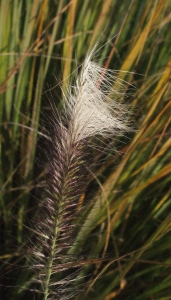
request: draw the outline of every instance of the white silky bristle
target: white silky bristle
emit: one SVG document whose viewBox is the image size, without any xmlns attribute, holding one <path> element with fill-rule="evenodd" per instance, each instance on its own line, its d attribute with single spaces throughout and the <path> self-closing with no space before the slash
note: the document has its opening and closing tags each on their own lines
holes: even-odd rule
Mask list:
<svg viewBox="0 0 171 300">
<path fill-rule="evenodd" d="M 70 130 L 73 140 L 77 142 L 86 138 L 98 135 L 102 135 L 104 137 L 112 136 L 121 131 L 128 131 L 129 129 L 125 123 L 126 111 L 124 106 L 115 101 L 123 94 L 118 90 L 124 86 L 114 76 L 115 72 L 104 69 L 91 60 L 92 56 L 91 52 L 83 64 L 80 79 L 77 79 L 76 86 L 70 88 L 66 97 L 66 101 L 65 106 L 67 115 L 69 115 L 70 123 Z M 115 84 L 116 88 L 119 87 L 117 91 L 111 87 Z M 115 95 L 115 99 L 111 99 L 109 95 Z"/>
</svg>

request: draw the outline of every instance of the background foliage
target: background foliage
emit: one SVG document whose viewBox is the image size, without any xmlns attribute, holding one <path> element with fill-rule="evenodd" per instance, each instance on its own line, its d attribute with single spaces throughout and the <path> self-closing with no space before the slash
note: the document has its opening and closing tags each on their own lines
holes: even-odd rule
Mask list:
<svg viewBox="0 0 171 300">
<path fill-rule="evenodd" d="M 101 299 L 106 300 L 115 299 L 135 300 L 153 299 L 158 300 L 171 299 L 170 281 L 171 277 L 171 238 L 170 234 L 171 222 L 170 210 L 171 206 L 171 126 L 171 86 L 170 82 L 171 68 L 171 49 L 170 45 L 171 35 L 171 1 L 157 0 L 132 1 L 102 0 L 91 1 L 43 0 L 20 1 L 0 0 L 0 109 L 0 148 L 1 242 L 0 254 L 1 264 L 1 299 L 38 299 L 34 291 L 30 291 L 31 271 L 24 250 L 29 238 L 24 229 L 29 225 L 29 218 L 36 209 L 32 192 L 37 185 L 41 185 L 41 177 L 37 170 L 35 157 L 37 140 L 43 125 L 41 114 L 42 109 L 48 111 L 49 105 L 48 98 L 52 97 L 59 109 L 62 98 L 60 86 L 65 89 L 68 81 L 72 81 L 73 72 L 83 61 L 86 55 L 98 40 L 98 48 L 102 47 L 95 58 L 101 64 L 114 70 L 119 70 L 118 77 L 129 82 L 136 88 L 131 96 L 128 88 L 125 102 L 129 104 L 132 112 L 131 121 L 135 130 L 125 138 L 118 138 L 114 145 L 120 151 L 108 156 L 103 168 L 98 167 L 96 177 L 90 178 L 88 201 L 85 192 L 80 200 L 80 205 L 87 202 L 85 211 L 78 229 L 77 243 L 73 244 L 72 251 L 76 255 L 79 247 L 83 247 L 85 254 L 89 259 L 82 267 L 76 281 L 78 286 L 84 282 L 84 292 L 80 291 L 74 299 Z M 103 262 L 95 261 L 95 258 L 106 258 Z M 20 271 L 26 263 L 26 271 Z M 119 72 L 128 70 L 130 73 Z"/>
</svg>

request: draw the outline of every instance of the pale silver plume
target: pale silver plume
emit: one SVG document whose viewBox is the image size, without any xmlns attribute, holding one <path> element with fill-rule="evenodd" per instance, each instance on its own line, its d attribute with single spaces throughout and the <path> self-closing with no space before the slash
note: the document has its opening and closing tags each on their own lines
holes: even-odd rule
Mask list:
<svg viewBox="0 0 171 300">
<path fill-rule="evenodd" d="M 92 61 L 93 51 L 92 51 L 83 64 L 80 78 L 76 80 L 76 85 L 69 88 L 65 100 L 65 108 L 70 121 L 70 134 L 72 135 L 72 139 L 76 142 L 86 138 L 98 135 L 105 137 L 112 136 L 124 131 L 128 131 L 130 129 L 126 124 L 126 118 L 127 110 L 123 104 L 119 103 L 119 101 L 122 97 L 124 92 L 124 85 L 121 80 L 115 78 L 117 72 L 100 67 L 98 64 Z"/>
</svg>

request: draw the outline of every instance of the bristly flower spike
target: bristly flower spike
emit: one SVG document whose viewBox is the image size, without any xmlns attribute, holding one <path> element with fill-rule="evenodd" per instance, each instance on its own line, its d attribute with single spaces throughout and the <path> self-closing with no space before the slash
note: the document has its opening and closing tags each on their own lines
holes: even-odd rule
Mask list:
<svg viewBox="0 0 171 300">
<path fill-rule="evenodd" d="M 113 83 L 117 87 L 122 90 L 122 83 L 116 81 L 114 77 L 115 72 L 102 68 L 92 61 L 93 51 L 86 58 L 81 70 L 80 77 L 76 79 L 76 85 L 69 87 L 67 93 L 65 94 L 64 111 L 61 118 L 52 105 L 52 118 L 50 121 L 50 126 L 49 137 L 47 141 L 47 149 L 45 153 L 48 164 L 45 190 L 41 196 L 39 221 L 35 221 L 35 230 L 37 233 L 37 241 L 35 246 L 34 267 L 38 274 L 34 281 L 41 283 L 43 300 L 58 299 L 62 300 L 67 299 L 73 299 L 76 292 L 74 274 L 68 265 L 74 265 L 73 262 L 77 262 L 82 259 L 77 255 L 71 257 L 68 250 L 72 247 L 75 232 L 79 231 L 79 224 L 75 223 L 79 212 L 77 208 L 80 197 L 84 192 L 87 184 L 85 175 L 89 167 L 87 157 L 88 154 L 87 149 L 92 145 L 93 137 L 114 138 L 119 133 L 130 129 L 125 123 L 127 112 L 124 105 L 118 101 L 122 95 L 119 90 L 113 89 Z M 65 278 L 71 278 L 63 290 Z M 114 101 L 111 97 L 112 93 L 115 97 Z"/>
</svg>

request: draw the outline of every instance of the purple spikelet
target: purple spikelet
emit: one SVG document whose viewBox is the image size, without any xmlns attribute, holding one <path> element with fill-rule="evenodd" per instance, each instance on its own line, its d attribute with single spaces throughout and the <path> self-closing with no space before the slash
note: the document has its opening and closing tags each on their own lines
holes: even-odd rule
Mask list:
<svg viewBox="0 0 171 300">
<path fill-rule="evenodd" d="M 47 162 L 45 187 L 40 200 L 40 208 L 35 228 L 36 236 L 36 240 L 34 250 L 34 266 L 37 276 L 35 280 L 41 287 L 41 291 L 43 295 L 43 300 L 52 299 L 74 299 L 76 292 L 74 286 L 74 277 L 68 269 L 69 263 L 79 260 L 78 253 L 75 257 L 71 255 L 69 250 L 72 245 L 74 239 L 76 220 L 80 212 L 78 208 L 79 200 L 87 185 L 87 157 L 95 136 L 106 138 L 107 137 L 115 137 L 116 133 L 125 130 L 130 130 L 125 124 L 126 109 L 108 96 L 114 93 L 116 100 L 119 96 L 119 91 L 113 90 L 112 86 L 113 82 L 112 79 L 113 75 L 112 71 L 105 70 L 91 61 L 92 52 L 86 59 L 81 72 L 80 79 L 76 79 L 76 86 L 69 88 L 65 100 L 63 116 L 60 118 L 54 107 L 51 104 L 52 113 L 52 117 L 50 121 L 49 132 L 45 154 Z M 118 82 L 119 88 L 123 85 Z"/>
</svg>

